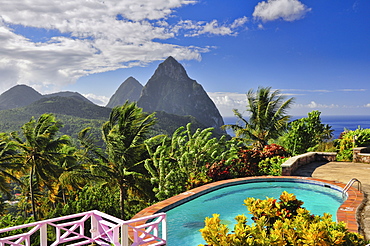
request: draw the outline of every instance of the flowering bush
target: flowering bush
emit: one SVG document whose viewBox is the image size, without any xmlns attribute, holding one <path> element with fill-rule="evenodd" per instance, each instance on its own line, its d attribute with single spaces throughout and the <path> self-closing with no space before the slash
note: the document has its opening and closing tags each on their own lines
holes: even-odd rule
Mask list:
<svg viewBox="0 0 370 246">
<path fill-rule="evenodd" d="M 252 218 L 254 222 L 252 225 L 247 225 L 247 218 L 243 215 L 239 215 L 234 218 L 237 222 L 232 233 L 226 225 L 222 224 L 218 214 L 214 214 L 212 218 L 205 218 L 205 227 L 200 231 L 208 246 L 244 246 L 253 245 L 257 246 L 270 245 L 279 245 L 314 246 L 318 245 L 322 246 L 343 245 L 353 246 L 366 245 L 364 238 L 360 234 L 347 231 L 344 221 L 337 223 L 332 221 L 331 215 L 318 216 L 312 215 L 309 211 L 302 207 L 303 202 L 299 200 L 292 194 L 283 191 L 278 201 L 272 198 L 267 198 L 263 200 L 253 198 L 249 198 L 244 201 L 253 217 Z"/>
<path fill-rule="evenodd" d="M 266 145 L 262 151 L 256 149 L 252 149 L 245 147 L 241 147 L 238 152 L 237 158 L 230 161 L 222 160 L 221 161 L 206 165 L 206 168 L 208 168 L 207 175 L 210 178 L 215 181 L 239 177 L 244 177 L 262 175 L 281 175 L 281 163 L 283 163 L 285 159 L 281 159 L 288 156 L 288 152 L 281 146 L 274 144 L 270 145 Z"/>
<path fill-rule="evenodd" d="M 207 164 L 206 167 L 208 170 L 206 175 L 213 181 L 217 181 L 222 180 L 229 179 L 234 177 L 233 172 L 233 170 L 231 170 L 235 167 L 231 164 L 226 164 L 226 160 L 221 160 L 221 161 L 213 163 L 214 164 Z"/>
<path fill-rule="evenodd" d="M 209 177 L 214 181 L 222 180 L 231 178 L 251 176 L 257 175 L 258 171 L 258 164 L 262 157 L 260 151 L 257 151 L 243 147 L 239 149 L 237 156 L 239 157 L 230 161 L 222 160 L 211 165 L 205 166 L 208 168 L 207 175 Z"/>
<path fill-rule="evenodd" d="M 267 158 L 269 158 L 277 156 L 284 157 L 288 157 L 289 155 L 289 154 L 285 149 L 285 148 L 279 145 L 275 144 L 270 144 L 265 146 L 262 152 L 264 157 Z"/>
</svg>

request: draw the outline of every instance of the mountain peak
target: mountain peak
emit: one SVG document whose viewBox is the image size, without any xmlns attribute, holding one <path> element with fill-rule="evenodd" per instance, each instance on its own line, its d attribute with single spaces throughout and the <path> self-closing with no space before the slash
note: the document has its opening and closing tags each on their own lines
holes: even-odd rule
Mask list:
<svg viewBox="0 0 370 246">
<path fill-rule="evenodd" d="M 23 85 L 17 85 L 11 88 L 0 95 L 0 110 L 6 109 L 10 109 L 25 106 L 42 98 L 42 95 L 31 87 L 26 85 L 21 84 Z"/>
<path fill-rule="evenodd" d="M 168 57 L 168 59 L 167 57 L 163 63 L 172 63 L 179 64 L 177 60 L 171 56 Z"/>
<path fill-rule="evenodd" d="M 163 63 L 159 64 L 159 65 L 154 74 L 153 76 L 154 80 L 155 78 L 165 76 L 176 81 L 181 81 L 190 79 L 187 74 L 186 71 L 182 65 L 176 60 L 171 56 L 169 56 Z"/>
<path fill-rule="evenodd" d="M 140 97 L 143 86 L 134 78 L 131 76 L 125 80 L 119 87 L 114 94 L 110 99 L 106 107 L 110 108 L 114 108 L 115 106 L 122 105 L 127 101 L 125 100 L 132 101 L 138 101 L 139 97 Z"/>
<path fill-rule="evenodd" d="M 189 78 L 183 66 L 172 57 L 168 57 L 164 62 L 159 65 L 154 74 L 143 88 L 140 98 L 138 101 L 138 106 L 143 108 L 145 112 L 163 111 L 167 113 L 183 116 L 191 115 L 197 119 L 202 124 L 207 127 L 214 127 L 217 132 L 223 132 L 220 128 L 224 123 L 222 118 L 218 110 L 201 85 L 194 80 Z"/>
</svg>

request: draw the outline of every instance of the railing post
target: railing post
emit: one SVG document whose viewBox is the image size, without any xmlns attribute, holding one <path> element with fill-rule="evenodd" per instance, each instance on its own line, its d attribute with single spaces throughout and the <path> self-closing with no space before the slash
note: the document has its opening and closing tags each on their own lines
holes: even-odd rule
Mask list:
<svg viewBox="0 0 370 246">
<path fill-rule="evenodd" d="M 44 224 L 40 227 L 40 246 L 47 246 L 47 224 L 46 223 Z"/>
<path fill-rule="evenodd" d="M 30 237 L 32 235 L 27 235 L 25 242 L 25 245 L 27 246 L 31 246 L 31 242 Z"/>
<path fill-rule="evenodd" d="M 124 246 L 128 246 L 129 244 L 128 229 L 128 224 L 123 224 L 121 227 L 121 245 Z"/>
<path fill-rule="evenodd" d="M 162 240 L 163 238 L 166 242 L 167 238 L 167 229 L 166 218 L 166 214 L 165 214 L 162 221 Z"/>
<path fill-rule="evenodd" d="M 94 239 L 99 235 L 98 226 L 98 220 L 97 220 L 95 215 L 93 212 L 91 215 L 91 227 L 90 231 L 91 235 L 91 238 Z"/>
</svg>

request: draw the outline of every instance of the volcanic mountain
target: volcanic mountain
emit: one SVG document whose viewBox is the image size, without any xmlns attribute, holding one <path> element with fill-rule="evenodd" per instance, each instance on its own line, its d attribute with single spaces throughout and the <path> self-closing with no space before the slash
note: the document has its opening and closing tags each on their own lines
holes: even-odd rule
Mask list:
<svg viewBox="0 0 370 246">
<path fill-rule="evenodd" d="M 122 105 L 126 102 L 126 100 L 133 102 L 134 101 L 138 101 L 139 97 L 140 97 L 143 86 L 134 78 L 130 77 L 124 81 L 119 87 L 114 94 L 110 99 L 106 107 L 110 108 L 114 108 L 115 106 Z"/>
<path fill-rule="evenodd" d="M 143 108 L 145 112 L 163 111 L 167 113 L 184 116 L 189 115 L 193 116 L 202 124 L 207 127 L 214 127 L 216 132 L 222 132 L 221 127 L 224 123 L 223 119 L 214 103 L 209 97 L 201 85 L 194 80 L 189 78 L 183 66 L 172 57 L 170 55 L 164 62 L 159 65 L 154 74 L 143 88 L 141 95 L 138 101 L 138 106 Z"/>
</svg>

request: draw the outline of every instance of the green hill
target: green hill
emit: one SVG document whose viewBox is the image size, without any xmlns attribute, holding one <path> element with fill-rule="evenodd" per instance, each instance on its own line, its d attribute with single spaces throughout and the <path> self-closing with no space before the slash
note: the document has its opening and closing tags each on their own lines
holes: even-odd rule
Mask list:
<svg viewBox="0 0 370 246">
<path fill-rule="evenodd" d="M 0 110 L 12 109 L 14 108 L 23 107 L 28 105 L 42 98 L 43 96 L 38 92 L 32 88 L 26 85 L 16 85 L 7 91 L 1 94 L 0 97 Z"/>
<path fill-rule="evenodd" d="M 89 119 L 107 119 L 112 109 L 93 104 L 77 98 L 75 97 L 62 97 L 58 96 L 54 97 L 43 98 L 31 104 L 25 108 L 28 112 L 34 115 L 40 115 L 44 113 L 50 113 L 66 115 Z"/>
<path fill-rule="evenodd" d="M 20 131 L 21 127 L 33 117 L 36 119 L 41 115 L 45 113 L 52 113 L 56 116 L 58 120 L 62 122 L 64 126 L 60 130 L 62 134 L 66 134 L 74 138 L 77 138 L 79 132 L 86 127 L 91 127 L 93 135 L 99 140 L 101 139 L 101 127 L 103 123 L 109 119 L 111 108 L 103 107 L 96 105 L 74 97 L 45 97 L 25 107 L 0 111 L 0 132 L 5 132 Z M 151 133 L 152 136 L 163 134 L 170 135 L 179 127 L 191 122 L 194 130 L 198 128 L 205 128 L 193 116 L 181 116 L 170 114 L 163 112 L 156 112 L 157 123 L 155 125 Z"/>
</svg>

